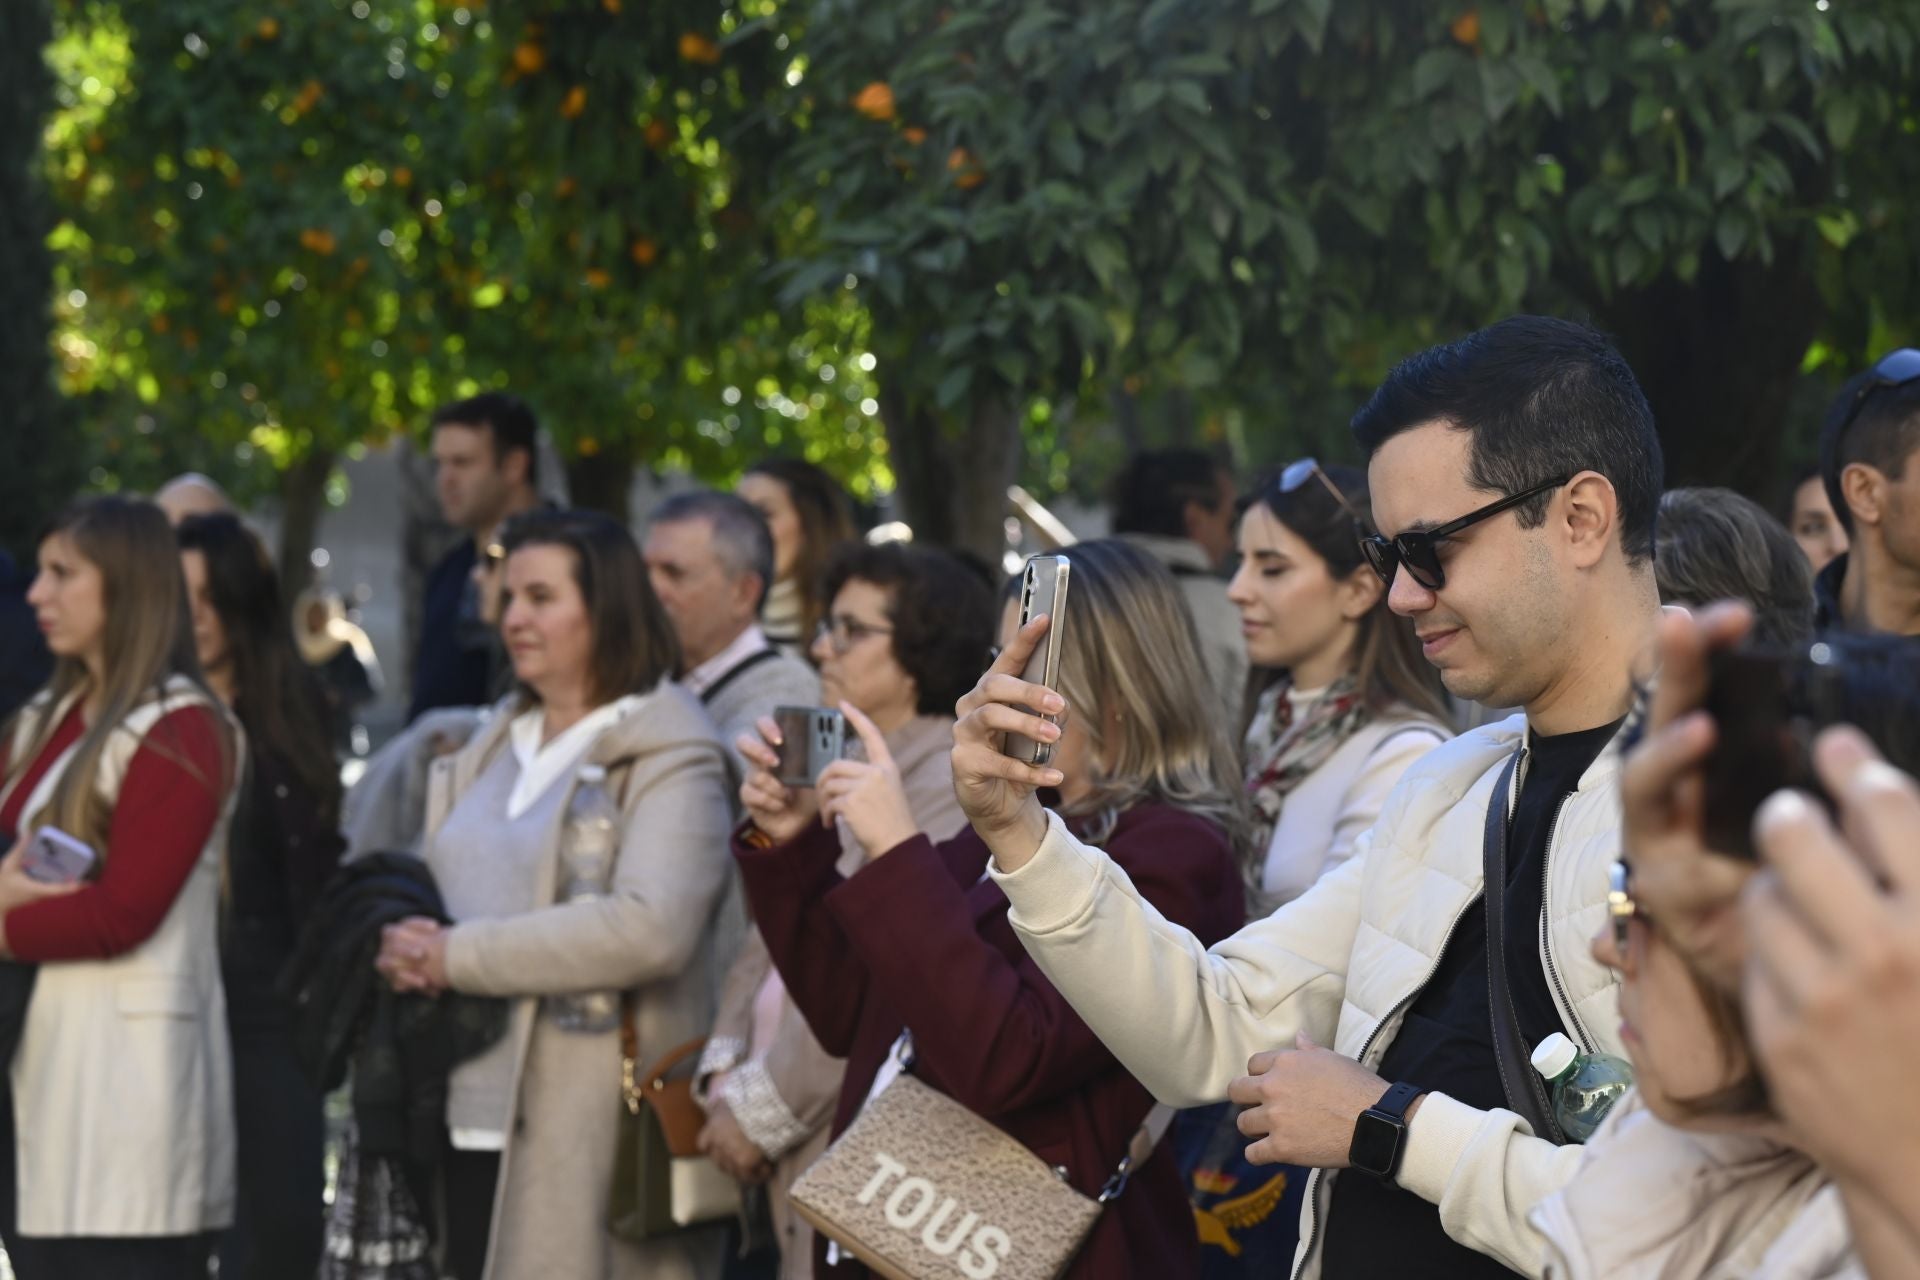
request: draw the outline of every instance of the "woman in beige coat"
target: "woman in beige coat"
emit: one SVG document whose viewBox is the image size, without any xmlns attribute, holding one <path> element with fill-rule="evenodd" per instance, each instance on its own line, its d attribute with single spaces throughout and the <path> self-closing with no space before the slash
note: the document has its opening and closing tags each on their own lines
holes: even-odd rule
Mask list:
<svg viewBox="0 0 1920 1280">
<path fill-rule="evenodd" d="M 945 552 L 900 544 L 870 547 L 854 544 L 831 564 L 824 585 L 830 611 L 814 637 L 810 655 L 820 670 L 823 702 L 831 707 L 850 703 L 879 724 L 899 772 L 917 826 L 940 840 L 955 834 L 966 824 L 953 791 L 950 763 L 952 708 L 988 661 L 995 607 L 986 580 Z M 823 1050 L 787 994 L 756 929 L 726 978 L 717 1020 L 701 1064 L 703 1095 L 711 1117 L 702 1143 L 722 1167 L 744 1182 L 767 1184 L 784 1280 L 804 1280 L 812 1274 L 812 1231 L 789 1209 L 786 1190 L 825 1149 L 830 1121 L 841 1091 L 844 1063 Z M 866 861 L 856 842 L 845 837 L 842 870 L 849 875 Z"/>
<path fill-rule="evenodd" d="M 446 1221 L 444 1270 L 460 1280 L 536 1277 L 681 1279 L 716 1267 L 718 1242 L 710 1233 L 632 1246 L 607 1232 L 608 1201 L 622 1101 L 618 1029 L 605 1021 L 580 1030 L 555 1019 L 567 996 L 620 990 L 631 999 L 642 1059 L 652 1059 L 702 1032 L 711 1018 L 707 925 L 722 892 L 729 816 L 724 755 L 697 701 L 669 679 L 678 659 L 670 629 L 628 532 L 604 516 L 541 512 L 523 517 L 508 530 L 503 633 L 522 689 L 461 753 L 436 763 L 429 782 L 426 856 L 455 924 L 415 920 L 391 927 L 378 964 L 397 988 L 515 997 L 509 1032 L 499 1045 L 455 1069 L 450 1082 L 443 1180 Z M 599 766 L 619 815 L 618 848 L 604 895 L 563 900 L 563 837 L 569 804 L 590 766 Z"/>
</svg>

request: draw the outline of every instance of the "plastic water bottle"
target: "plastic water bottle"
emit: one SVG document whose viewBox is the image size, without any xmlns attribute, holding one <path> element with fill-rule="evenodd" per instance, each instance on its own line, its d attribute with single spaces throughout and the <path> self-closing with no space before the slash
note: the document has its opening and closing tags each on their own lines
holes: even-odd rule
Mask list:
<svg viewBox="0 0 1920 1280">
<path fill-rule="evenodd" d="M 606 770 L 599 765 L 585 765 L 579 770 L 577 784 L 570 799 L 563 828 L 560 862 L 562 899 L 569 903 L 599 899 L 607 894 L 618 843 L 620 813 L 606 787 Z M 549 1007 L 554 1023 L 562 1029 L 584 1034 L 611 1031 L 619 1021 L 620 995 L 619 991 L 598 991 L 550 997 Z"/>
<path fill-rule="evenodd" d="M 1634 1084 L 1631 1064 L 1612 1055 L 1582 1053 L 1566 1035 L 1556 1032 L 1544 1039 L 1531 1055 L 1532 1066 L 1550 1083 L 1554 1117 L 1569 1142 L 1584 1143 L 1598 1127 L 1610 1109 Z"/>
</svg>

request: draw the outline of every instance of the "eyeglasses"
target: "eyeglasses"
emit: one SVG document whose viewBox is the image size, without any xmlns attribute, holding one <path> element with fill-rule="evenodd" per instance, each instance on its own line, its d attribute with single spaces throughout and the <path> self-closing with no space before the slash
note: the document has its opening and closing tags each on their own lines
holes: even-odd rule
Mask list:
<svg viewBox="0 0 1920 1280">
<path fill-rule="evenodd" d="M 1314 458 L 1309 457 L 1300 459 L 1289 465 L 1280 473 L 1277 483 L 1278 491 L 1282 494 L 1290 494 L 1300 489 L 1311 479 L 1317 478 L 1347 515 L 1363 528 L 1367 527 L 1367 522 L 1355 509 L 1344 494 Z"/>
<path fill-rule="evenodd" d="M 1631 922 L 1637 916 L 1645 923 L 1645 918 L 1631 894 L 1631 870 L 1625 860 L 1615 860 L 1610 867 L 1607 902 L 1616 954 L 1624 958 L 1629 951 Z"/>
<path fill-rule="evenodd" d="M 823 618 L 815 630 L 815 641 L 825 637 L 836 655 L 846 655 L 859 640 L 872 635 L 893 635 L 895 629 L 870 625 L 843 616 Z"/>
<path fill-rule="evenodd" d="M 1472 526 L 1504 512 L 1532 498 L 1563 486 L 1573 478 L 1569 474 L 1504 498 L 1436 528 L 1406 532 L 1391 538 L 1376 534 L 1361 539 L 1362 550 L 1375 572 L 1391 587 L 1397 568 L 1404 564 L 1413 580 L 1429 590 L 1438 591 L 1444 587 L 1446 579 L 1438 554 L 1439 544 Z"/>
<path fill-rule="evenodd" d="M 1835 446 L 1858 416 L 1868 398 L 1876 391 L 1903 386 L 1920 379 L 1920 350 L 1904 348 L 1890 353 L 1876 363 L 1868 380 L 1855 394 L 1847 413 L 1834 434 Z"/>
</svg>

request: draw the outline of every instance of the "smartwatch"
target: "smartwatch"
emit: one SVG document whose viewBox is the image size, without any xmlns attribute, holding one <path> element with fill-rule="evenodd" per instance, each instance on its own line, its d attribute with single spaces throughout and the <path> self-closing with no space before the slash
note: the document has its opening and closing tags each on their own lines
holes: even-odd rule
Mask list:
<svg viewBox="0 0 1920 1280">
<path fill-rule="evenodd" d="M 1407 1127 L 1404 1112 L 1423 1093 L 1419 1087 L 1400 1082 L 1390 1087 L 1380 1100 L 1357 1118 L 1349 1151 L 1349 1166 L 1372 1174 L 1384 1182 L 1392 1183 L 1404 1150 Z"/>
</svg>

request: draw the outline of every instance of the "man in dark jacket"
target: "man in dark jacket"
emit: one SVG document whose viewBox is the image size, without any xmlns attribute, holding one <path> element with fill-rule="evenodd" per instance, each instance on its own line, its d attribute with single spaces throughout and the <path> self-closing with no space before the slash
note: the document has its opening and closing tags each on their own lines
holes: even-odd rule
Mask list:
<svg viewBox="0 0 1920 1280">
<path fill-rule="evenodd" d="M 1914 456 L 1920 453 L 1920 349 L 1898 349 L 1849 382 L 1828 412 L 1821 443 L 1822 477 L 1835 513 L 1851 540 L 1850 550 L 1831 561 L 1816 579 L 1816 624 L 1819 630 L 1838 629 L 1920 635 L 1920 470 Z"/>
<path fill-rule="evenodd" d="M 433 415 L 432 453 L 439 501 L 446 520 L 469 535 L 440 560 L 427 579 L 408 721 L 435 707 L 480 705 L 491 700 L 498 641 L 494 630 L 481 615 L 473 571 L 506 519 L 537 505 L 536 418 L 523 400 L 505 393 L 489 392 L 442 407 Z"/>
</svg>

